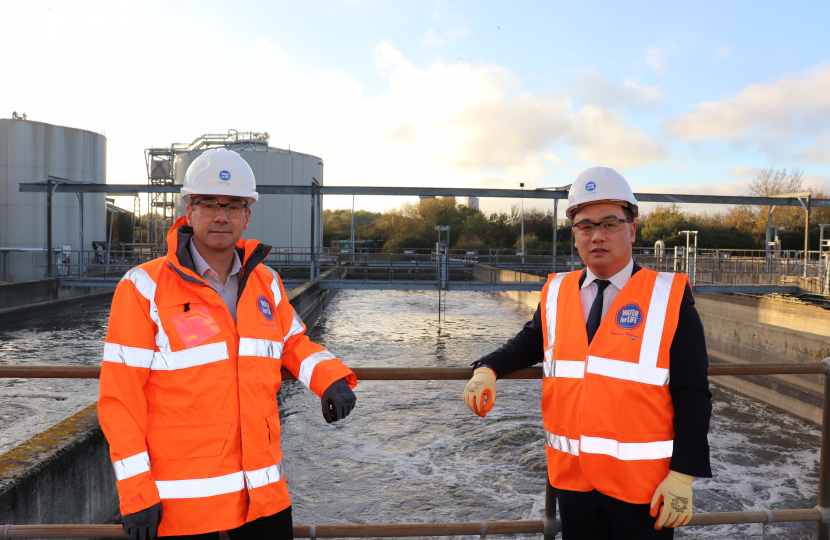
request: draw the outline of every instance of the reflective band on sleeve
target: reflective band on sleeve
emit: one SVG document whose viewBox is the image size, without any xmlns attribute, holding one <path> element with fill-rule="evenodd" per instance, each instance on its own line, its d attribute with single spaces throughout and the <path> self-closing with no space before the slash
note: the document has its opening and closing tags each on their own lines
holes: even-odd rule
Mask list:
<svg viewBox="0 0 830 540">
<path fill-rule="evenodd" d="M 673 445 L 673 440 L 644 443 L 621 443 L 615 440 L 596 437 L 592 437 L 582 436 L 580 448 L 583 453 L 600 454 L 607 455 L 623 461 L 646 460 L 664 459 L 672 457 Z"/>
<path fill-rule="evenodd" d="M 659 386 L 664 386 L 669 384 L 669 369 L 644 366 L 634 363 L 592 356 L 588 357 L 587 373 L 605 376 L 617 379 L 626 380 Z"/>
<path fill-rule="evenodd" d="M 279 342 L 262 339 L 246 338 L 240 338 L 239 345 L 239 356 L 253 356 L 266 357 L 276 359 L 282 359 L 283 343 Z"/>
<path fill-rule="evenodd" d="M 155 299 L 156 288 L 156 284 L 145 270 L 139 267 L 131 268 L 123 277 L 122 281 L 131 281 L 142 296 L 150 302 L 150 317 L 157 327 L 156 344 L 161 352 L 167 353 L 171 352 L 169 341 L 161 323 Z"/>
<path fill-rule="evenodd" d="M 150 471 L 150 464 L 149 457 L 147 452 L 143 452 L 115 462 L 113 464 L 116 480 L 119 481 L 135 476 L 142 473 Z"/>
<path fill-rule="evenodd" d="M 315 366 L 322 361 L 336 359 L 336 357 L 326 350 L 317 352 L 310 355 L 303 360 L 300 366 L 299 375 L 298 379 L 310 389 L 311 384 L 311 379 Z"/>
<path fill-rule="evenodd" d="M 124 346 L 117 344 L 105 342 L 104 346 L 103 361 L 124 364 L 131 367 L 145 368 L 150 369 L 155 350 Z"/>
<path fill-rule="evenodd" d="M 177 499 L 200 498 L 232 493 L 244 490 L 244 473 L 240 471 L 228 475 L 211 478 L 169 481 L 156 481 L 160 499 Z"/>
<path fill-rule="evenodd" d="M 547 361 L 543 362 L 543 373 L 544 377 L 576 378 L 580 379 L 584 378 L 585 365 L 584 361 L 558 360 L 554 361 Z"/>
<path fill-rule="evenodd" d="M 251 471 L 245 471 L 245 476 L 248 489 L 253 489 L 265 486 L 271 483 L 279 482 L 284 477 L 284 471 L 282 462 L 262 469 Z"/>
<path fill-rule="evenodd" d="M 577 439 L 570 439 L 564 436 L 554 434 L 546 431 L 546 444 L 553 449 L 567 453 L 575 456 L 579 456 L 580 441 Z"/>
<path fill-rule="evenodd" d="M 229 359 L 226 342 L 221 342 L 201 346 L 174 352 L 156 352 L 154 356 L 151 369 L 154 370 L 178 370 L 211 363 Z"/>
<path fill-rule="evenodd" d="M 288 334 L 284 337 L 284 341 L 288 342 L 288 339 L 294 336 L 302 333 L 305 329 L 303 322 L 295 310 L 294 312 L 292 324 Z"/>
<path fill-rule="evenodd" d="M 558 297 L 561 283 L 567 273 L 560 273 L 552 278 L 548 287 L 548 292 L 546 300 L 546 320 L 548 343 L 547 349 L 545 354 L 547 355 L 547 351 L 551 351 L 551 359 L 552 357 L 552 351 L 555 343 Z"/>
<path fill-rule="evenodd" d="M 660 344 L 662 339 L 666 315 L 674 274 L 665 272 L 659 272 L 652 293 L 648 311 L 646 318 L 639 359 L 639 365 L 654 368 L 657 364 Z"/>
<path fill-rule="evenodd" d="M 279 284 L 279 280 L 277 272 L 270 268 L 266 266 L 267 269 L 272 273 L 273 279 L 271 285 L 272 294 L 273 294 L 275 302 L 275 306 L 278 306 L 281 300 L 281 293 Z"/>
</svg>

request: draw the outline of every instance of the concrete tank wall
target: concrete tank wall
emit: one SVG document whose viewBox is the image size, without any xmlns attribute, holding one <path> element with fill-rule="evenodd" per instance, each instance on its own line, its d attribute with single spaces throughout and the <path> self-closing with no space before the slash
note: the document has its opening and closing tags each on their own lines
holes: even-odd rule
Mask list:
<svg viewBox="0 0 830 540">
<path fill-rule="evenodd" d="M 276 248 L 309 249 L 311 241 L 311 197 L 303 195 L 260 195 L 259 200 L 252 206 L 252 215 L 249 227 L 243 234 L 243 238 L 259 240 Z M 320 157 L 275 148 L 249 146 L 241 149 L 231 148 L 240 154 L 252 168 L 258 185 L 283 185 L 310 186 L 314 178 L 321 186 L 323 182 L 323 163 Z M 177 155 L 175 166 L 175 183 L 182 184 L 188 166 L 203 152 L 194 151 Z M 177 217 L 184 213 L 184 207 L 179 196 L 176 196 Z"/>
<path fill-rule="evenodd" d="M 0 119 L 0 248 L 45 248 L 47 243 L 46 222 L 46 193 L 19 193 L 19 183 L 45 182 L 48 175 L 78 182 L 106 183 L 106 138 L 99 134 L 84 130 L 47 124 L 40 122 Z M 106 211 L 104 194 L 83 194 L 83 246 L 80 246 L 80 204 L 76 193 L 56 193 L 53 197 L 52 235 L 54 247 L 69 246 L 74 250 L 91 248 L 91 241 L 106 239 Z M 17 281 L 45 278 L 46 254 L 41 251 L 33 253 L 12 252 L 6 255 L 6 276 L 0 266 L 0 281 L 7 280 L 9 274 Z"/>
</svg>

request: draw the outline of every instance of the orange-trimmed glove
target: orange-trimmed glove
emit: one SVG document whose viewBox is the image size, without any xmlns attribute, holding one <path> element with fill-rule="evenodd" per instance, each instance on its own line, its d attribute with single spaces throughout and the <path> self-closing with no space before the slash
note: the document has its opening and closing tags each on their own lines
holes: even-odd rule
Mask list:
<svg viewBox="0 0 830 540">
<path fill-rule="evenodd" d="M 490 411 L 495 404 L 496 396 L 496 374 L 490 367 L 480 367 L 474 371 L 474 374 L 463 390 L 462 399 L 471 411 L 483 418 L 486 417 L 486 413 Z"/>
<path fill-rule="evenodd" d="M 692 487 L 693 477 L 670 470 L 668 475 L 656 489 L 651 504 L 650 515 L 658 518 L 655 523 L 655 529 L 659 530 L 663 527 L 679 527 L 687 524 L 693 515 L 693 494 Z"/>
</svg>

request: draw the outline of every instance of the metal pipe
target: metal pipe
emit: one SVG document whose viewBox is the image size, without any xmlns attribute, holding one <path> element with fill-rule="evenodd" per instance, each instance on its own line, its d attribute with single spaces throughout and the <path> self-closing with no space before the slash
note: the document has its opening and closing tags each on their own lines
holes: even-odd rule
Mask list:
<svg viewBox="0 0 830 540">
<path fill-rule="evenodd" d="M 434 536 L 480 536 L 484 534 L 530 534 L 543 532 L 543 521 L 539 520 L 519 521 L 443 523 L 422 523 L 346 525 L 315 525 L 315 538 L 332 538 Z M 726 524 L 804 522 L 817 522 L 821 518 L 818 509 L 797 509 L 762 511 L 696 513 L 685 527 Z M 4 538 L 128 538 L 121 525 L 78 525 L 61 524 L 57 525 L 0 525 Z M 310 525 L 294 525 L 293 532 L 295 538 L 310 538 Z M 219 535 L 226 539 L 227 533 L 223 530 Z"/>
<path fill-rule="evenodd" d="M 824 397 L 822 413 L 822 430 L 820 452 L 820 463 L 818 497 L 817 509 L 827 516 L 830 511 L 830 453 L 830 409 L 830 374 L 825 374 L 824 381 Z M 823 519 L 818 526 L 817 540 L 830 540 L 830 523 Z M 830 358 L 826 358 L 823 363 L 827 363 L 830 367 Z"/>
<path fill-rule="evenodd" d="M 549 480 L 546 481 L 545 503 L 543 523 L 543 540 L 553 540 L 561 529 L 560 523 L 556 516 L 556 506 L 557 504 L 555 488 L 551 485 Z"/>
<path fill-rule="evenodd" d="M 425 368 L 393 367 L 355 367 L 351 369 L 359 379 L 383 381 L 400 380 L 467 380 L 471 375 L 470 367 L 429 367 Z M 775 363 L 709 364 L 708 376 L 778 374 L 827 374 L 829 365 L 824 362 L 782 362 Z M 26 366 L 0 366 L 0 378 L 99 378 L 101 366 L 64 366 L 28 365 Z M 531 367 L 519 370 L 502 377 L 502 379 L 543 379 L 542 367 Z M 282 380 L 297 380 L 287 369 L 282 368 Z"/>
<path fill-rule="evenodd" d="M 52 206 L 53 182 L 50 177 L 47 180 L 47 278 L 53 278 L 52 259 L 53 255 L 52 250 Z"/>
</svg>

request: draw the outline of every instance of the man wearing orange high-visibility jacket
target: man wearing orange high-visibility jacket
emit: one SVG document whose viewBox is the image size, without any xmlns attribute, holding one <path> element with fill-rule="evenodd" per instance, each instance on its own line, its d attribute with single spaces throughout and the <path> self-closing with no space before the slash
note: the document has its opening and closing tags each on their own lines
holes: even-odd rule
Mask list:
<svg viewBox="0 0 830 540">
<path fill-rule="evenodd" d="M 496 401 L 496 378 L 542 361 L 544 375 L 542 405 L 549 483 L 556 489 L 564 540 L 646 539 L 673 538 L 673 527 L 685 525 L 693 515 L 692 482 L 694 477 L 711 477 L 707 436 L 712 404 L 707 375 L 708 363 L 703 329 L 686 275 L 643 269 L 631 259 L 639 206 L 626 180 L 611 168 L 595 167 L 582 172 L 569 190 L 567 217 L 572 220 L 576 246 L 588 269 L 550 275 L 541 293 L 541 302 L 532 320 L 503 347 L 475 362 L 474 376 L 465 388 L 462 397 L 472 411 L 484 417 Z"/>
<path fill-rule="evenodd" d="M 262 263 L 272 249 L 255 240 L 240 240 L 251 216 L 250 206 L 258 199 L 253 171 L 236 152 L 211 148 L 189 166 L 181 191 L 187 214 L 175 222 L 167 236 L 168 255 L 127 271 L 115 292 L 104 349 L 98 407 L 100 422 L 110 446 L 125 531 L 137 540 L 165 537 L 217 539 L 219 531 L 227 530 L 233 540 L 293 539 L 290 502 L 282 460 L 277 396 L 283 366 L 322 399 L 323 416 L 329 423 L 347 416 L 357 401 L 351 389 L 358 383 L 352 371 L 321 346 L 311 342 L 305 334 L 306 327 L 289 302 L 278 274 Z"/>
</svg>

